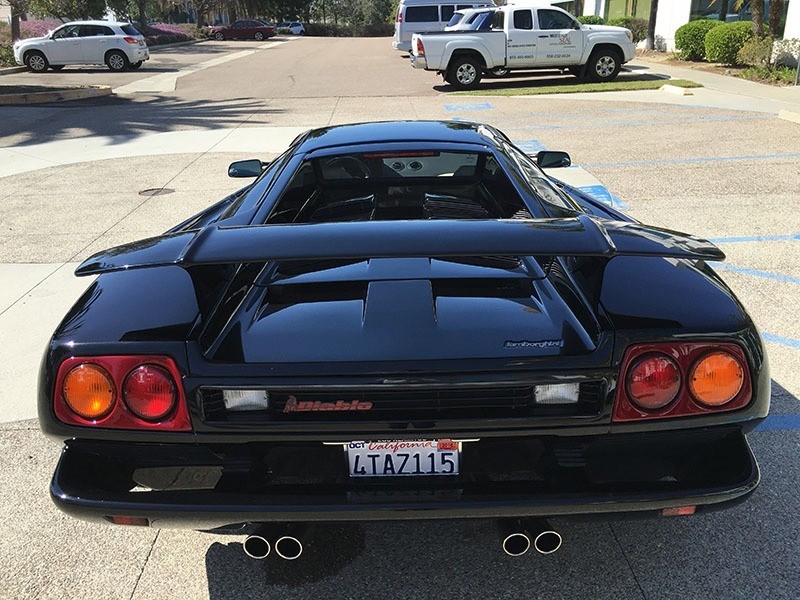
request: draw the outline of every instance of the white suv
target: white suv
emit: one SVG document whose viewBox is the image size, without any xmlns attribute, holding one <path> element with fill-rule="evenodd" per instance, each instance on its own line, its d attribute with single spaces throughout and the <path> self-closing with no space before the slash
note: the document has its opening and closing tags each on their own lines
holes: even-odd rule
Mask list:
<svg viewBox="0 0 800 600">
<path fill-rule="evenodd" d="M 96 65 L 106 64 L 111 71 L 123 71 L 127 69 L 138 69 L 149 57 L 149 52 L 143 36 L 129 23 L 117 23 L 105 21 L 82 21 L 66 23 L 43 37 L 20 40 L 14 44 L 14 58 L 19 65 L 26 65 L 32 72 L 44 72 L 49 67 L 56 71 L 66 66 L 79 64 Z"/>
</svg>

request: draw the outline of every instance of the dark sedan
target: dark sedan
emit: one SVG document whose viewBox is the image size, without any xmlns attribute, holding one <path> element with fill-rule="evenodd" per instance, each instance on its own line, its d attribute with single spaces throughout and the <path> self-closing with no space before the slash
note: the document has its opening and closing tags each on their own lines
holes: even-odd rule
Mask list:
<svg viewBox="0 0 800 600">
<path fill-rule="evenodd" d="M 531 158 L 490 126 L 459 122 L 393 122 L 339 126 L 306 132 L 271 164 L 254 159 L 231 164 L 229 175 L 255 181 L 162 235 L 99 252 L 78 267 L 77 276 L 98 276 L 60 324 L 43 358 L 38 414 L 43 432 L 65 444 L 49 490 L 58 508 L 78 518 L 128 525 L 181 527 L 248 534 L 243 547 L 252 557 L 298 558 L 312 522 L 479 517 L 498 519 L 502 548 L 510 555 L 558 550 L 562 537 L 546 521 L 551 516 L 623 513 L 657 517 L 699 514 L 743 501 L 758 485 L 759 469 L 745 437 L 769 412 L 770 380 L 762 340 L 746 310 L 708 263 L 725 259 L 713 244 L 690 235 L 648 226 L 569 185 L 570 159 L 564 152 L 543 152 Z"/>
<path fill-rule="evenodd" d="M 253 39 L 259 41 L 275 36 L 275 30 L 274 26 L 268 25 L 258 20 L 252 19 L 245 19 L 236 21 L 228 25 L 213 26 L 209 28 L 209 33 L 215 40 L 238 39 Z"/>
</svg>

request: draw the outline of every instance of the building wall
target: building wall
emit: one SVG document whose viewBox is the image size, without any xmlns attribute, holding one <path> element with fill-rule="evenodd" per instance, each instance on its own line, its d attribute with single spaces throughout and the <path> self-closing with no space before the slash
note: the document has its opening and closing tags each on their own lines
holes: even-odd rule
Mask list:
<svg viewBox="0 0 800 600">
<path fill-rule="evenodd" d="M 786 23 L 784 33 L 784 39 L 800 39 L 800 0 L 793 0 L 795 1 L 789 2 Z"/>
<path fill-rule="evenodd" d="M 5 23 L 10 23 L 10 19 L 11 11 L 10 6 L 6 5 L 0 4 L 0 21 L 7 22 Z"/>
</svg>

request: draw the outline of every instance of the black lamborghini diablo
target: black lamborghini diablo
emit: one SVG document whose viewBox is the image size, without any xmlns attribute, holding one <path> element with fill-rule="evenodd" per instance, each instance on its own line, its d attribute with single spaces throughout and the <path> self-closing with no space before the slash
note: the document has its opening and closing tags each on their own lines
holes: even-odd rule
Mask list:
<svg viewBox="0 0 800 600">
<path fill-rule="evenodd" d="M 79 265 L 76 275 L 98 276 L 56 329 L 42 363 L 39 399 L 40 427 L 65 445 L 50 488 L 57 507 L 78 518 L 124 524 L 250 532 L 244 549 L 259 559 L 271 551 L 291 559 L 303 552 L 297 526 L 319 521 L 492 517 L 505 523 L 504 547 L 509 554 L 558 549 L 561 537 L 542 520 L 552 516 L 597 514 L 682 515 L 728 506 L 746 497 L 758 485 L 759 470 L 745 437 L 769 412 L 770 380 L 761 337 L 742 305 L 706 262 L 724 260 L 722 252 L 706 240 L 640 223 L 567 184 L 568 155 L 546 151 L 530 158 L 493 127 L 458 122 L 391 122 L 340 126 L 308 131 L 269 165 L 254 159 L 231 164 L 230 175 L 256 178 L 251 184 L 161 235 L 100 252 Z"/>
</svg>

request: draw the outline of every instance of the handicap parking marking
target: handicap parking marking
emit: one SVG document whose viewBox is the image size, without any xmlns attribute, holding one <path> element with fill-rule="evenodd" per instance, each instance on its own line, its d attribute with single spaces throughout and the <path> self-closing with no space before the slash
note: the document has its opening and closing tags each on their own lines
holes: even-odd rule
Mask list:
<svg viewBox="0 0 800 600">
<path fill-rule="evenodd" d="M 764 340 L 768 342 L 782 345 L 796 349 L 800 350 L 800 340 L 797 339 L 779 335 L 766 332 L 762 332 L 761 335 Z"/>
<path fill-rule="evenodd" d="M 527 140 L 516 141 L 515 145 L 526 154 L 535 153 L 540 151 L 547 150 L 547 147 L 540 141 L 536 139 L 531 139 Z"/>
</svg>

